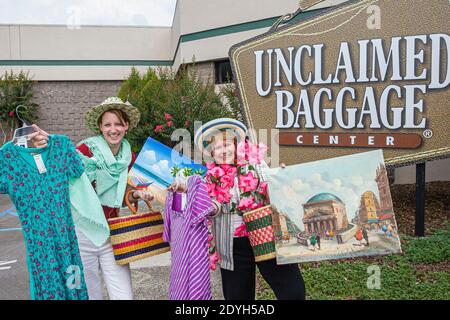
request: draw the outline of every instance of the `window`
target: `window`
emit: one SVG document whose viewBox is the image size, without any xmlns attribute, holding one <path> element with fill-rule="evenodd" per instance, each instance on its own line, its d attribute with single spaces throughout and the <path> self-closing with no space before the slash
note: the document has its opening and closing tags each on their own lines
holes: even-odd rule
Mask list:
<svg viewBox="0 0 450 320">
<path fill-rule="evenodd" d="M 217 61 L 213 64 L 215 64 L 215 83 L 218 84 L 228 83 L 233 81 L 233 76 L 230 63 L 229 60 L 220 60 L 222 61 Z"/>
</svg>

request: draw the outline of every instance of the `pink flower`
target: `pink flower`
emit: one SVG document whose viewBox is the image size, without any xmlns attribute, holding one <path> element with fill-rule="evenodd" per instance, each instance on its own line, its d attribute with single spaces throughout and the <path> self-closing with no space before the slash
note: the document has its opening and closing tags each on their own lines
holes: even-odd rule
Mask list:
<svg viewBox="0 0 450 320">
<path fill-rule="evenodd" d="M 234 235 L 234 236 L 241 237 L 248 236 L 248 232 L 247 232 L 245 224 L 244 223 L 242 224 L 237 228 L 236 229 Z"/>
<path fill-rule="evenodd" d="M 261 182 L 260 184 L 260 188 L 261 194 L 267 195 L 268 183 L 266 182 Z"/>
<path fill-rule="evenodd" d="M 225 173 L 223 169 L 219 167 L 215 167 L 208 171 L 212 174 L 210 175 L 215 176 L 213 177 L 218 178 L 224 175 Z"/>
<path fill-rule="evenodd" d="M 10 116 L 8 117 L 14 117 L 14 111 L 10 111 L 8 115 Z"/>
<path fill-rule="evenodd" d="M 268 149 L 266 145 L 262 144 L 259 144 L 258 147 L 259 147 L 258 154 L 258 160 L 260 164 L 264 159 Z"/>
<path fill-rule="evenodd" d="M 163 131 L 164 129 L 164 125 L 157 125 L 154 130 L 155 133 L 158 133 Z"/>
<path fill-rule="evenodd" d="M 217 266 L 217 262 L 219 261 L 219 256 L 217 251 L 215 252 L 209 256 L 210 262 L 210 267 L 212 270 L 216 270 Z"/>
<path fill-rule="evenodd" d="M 165 120 L 168 121 L 172 119 L 170 114 L 166 113 L 164 113 Z"/>
<path fill-rule="evenodd" d="M 234 187 L 234 176 L 224 175 L 220 178 L 221 186 L 225 188 L 230 188 Z"/>
<path fill-rule="evenodd" d="M 245 161 L 248 161 L 249 150 L 249 146 L 247 142 L 243 141 L 238 144 L 236 152 L 237 158 L 237 163 L 238 165 L 242 165 L 245 164 Z"/>
<path fill-rule="evenodd" d="M 258 178 L 255 178 L 252 173 L 253 172 L 249 172 L 245 175 L 240 175 L 238 178 L 238 187 L 244 192 L 255 191 L 258 185 Z"/>
<path fill-rule="evenodd" d="M 237 168 L 235 166 L 227 164 L 223 164 L 219 166 L 225 171 L 225 174 L 229 176 L 234 178 L 237 172 Z"/>
<path fill-rule="evenodd" d="M 173 125 L 173 121 L 168 121 L 167 123 L 168 127 L 172 127 Z"/>
<path fill-rule="evenodd" d="M 210 170 L 214 168 L 216 166 L 214 162 L 206 162 L 205 164 L 208 170 Z"/>
<path fill-rule="evenodd" d="M 263 203 L 255 203 L 257 202 L 253 203 L 250 207 L 251 210 L 254 210 L 262 207 L 263 205 Z"/>
<path fill-rule="evenodd" d="M 215 197 L 216 196 L 215 185 L 216 184 L 208 183 L 206 184 L 208 193 L 211 197 Z"/>
<path fill-rule="evenodd" d="M 231 199 L 231 195 L 228 189 L 229 188 L 217 187 L 216 188 L 216 200 L 221 203 L 226 203 L 230 201 Z"/>
<path fill-rule="evenodd" d="M 244 210 L 250 208 L 254 203 L 254 197 L 252 196 L 248 197 L 245 197 L 241 198 L 241 200 L 238 206 L 239 211 L 240 210 Z"/>
<path fill-rule="evenodd" d="M 254 165 L 257 164 L 261 164 L 261 163 L 264 159 L 267 149 L 266 145 L 260 144 L 258 145 L 252 144 L 249 147 L 249 152 L 248 159 L 249 163 Z"/>
</svg>

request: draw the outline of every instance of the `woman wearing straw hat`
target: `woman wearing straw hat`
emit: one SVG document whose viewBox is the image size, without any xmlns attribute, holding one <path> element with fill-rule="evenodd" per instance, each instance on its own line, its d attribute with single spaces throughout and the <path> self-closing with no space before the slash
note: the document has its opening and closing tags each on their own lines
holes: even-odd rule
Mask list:
<svg viewBox="0 0 450 320">
<path fill-rule="evenodd" d="M 98 134 L 80 142 L 77 147 L 83 161 L 86 173 L 94 188 L 102 206 L 104 215 L 99 223 L 104 223 L 106 219 L 116 217 L 123 202 L 126 189 L 128 172 L 135 160 L 136 156 L 131 150 L 130 145 L 124 137 L 129 129 L 133 129 L 138 124 L 140 117 L 139 110 L 127 102 L 123 102 L 119 97 L 110 97 L 98 105 L 91 108 L 86 114 L 85 119 L 87 127 Z M 90 300 L 103 300 L 100 270 L 103 274 L 103 278 L 111 300 L 129 300 L 133 298 L 130 268 L 126 265 L 120 265 L 116 264 L 111 243 L 108 238 L 101 244 L 92 240 L 96 236 L 82 231 L 75 224 L 87 287 Z M 38 132 L 33 135 L 32 140 L 36 146 L 43 147 L 47 144 L 48 134 L 39 128 L 35 127 Z M 149 201 L 153 200 L 152 194 L 148 191 L 136 191 L 130 194 L 130 202 L 137 202 L 141 198 Z"/>
<path fill-rule="evenodd" d="M 304 282 L 297 264 L 281 265 L 277 265 L 275 259 L 259 262 L 255 262 L 254 254 L 247 235 L 235 231 L 244 223 L 242 217 L 236 214 L 231 214 L 231 200 L 227 203 L 220 203 L 213 199 L 216 209 L 213 225 L 213 233 L 217 251 L 220 259 L 223 293 L 226 300 L 255 300 L 255 274 L 257 265 L 263 277 L 272 288 L 277 298 L 287 300 L 305 298 Z M 247 129 L 244 124 L 234 119 L 223 118 L 208 122 L 198 129 L 194 138 L 195 145 L 208 160 L 212 158 L 215 164 L 235 164 L 237 144 L 246 138 Z M 233 195 L 232 199 L 239 196 L 238 190 L 229 190 Z M 262 176 L 262 171 L 260 167 L 258 173 Z"/>
</svg>

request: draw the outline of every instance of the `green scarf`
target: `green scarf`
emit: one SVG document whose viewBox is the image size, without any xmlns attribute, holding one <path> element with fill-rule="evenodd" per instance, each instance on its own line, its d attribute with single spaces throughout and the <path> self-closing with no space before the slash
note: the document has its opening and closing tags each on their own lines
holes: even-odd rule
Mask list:
<svg viewBox="0 0 450 320">
<path fill-rule="evenodd" d="M 72 178 L 69 185 L 71 209 L 74 223 L 77 230 L 79 230 L 98 247 L 105 243 L 109 237 L 110 233 L 108 224 L 98 197 L 85 173 L 83 173 L 80 178 Z"/>
<path fill-rule="evenodd" d="M 123 139 L 118 155 L 114 156 L 106 140 L 100 135 L 83 140 L 79 144 L 84 144 L 89 148 L 94 156 L 90 158 L 81 154 L 81 158 L 85 167 L 85 171 L 90 181 L 96 181 L 96 191 L 102 205 L 114 208 L 120 208 L 122 205 L 127 185 L 128 171 L 128 167 L 132 160 L 131 149 L 130 145 L 127 140 Z"/>
</svg>

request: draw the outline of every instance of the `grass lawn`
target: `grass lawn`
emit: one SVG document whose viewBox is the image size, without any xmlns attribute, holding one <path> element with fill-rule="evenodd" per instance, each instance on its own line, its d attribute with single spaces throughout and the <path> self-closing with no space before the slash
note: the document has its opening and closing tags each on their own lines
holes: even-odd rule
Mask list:
<svg viewBox="0 0 450 320">
<path fill-rule="evenodd" d="M 378 257 L 370 257 L 301 264 L 300 268 L 305 281 L 307 295 L 307 299 L 399 299 L 435 299 L 450 300 L 450 280 L 449 265 L 450 243 L 450 224 L 446 230 L 440 230 L 432 235 L 422 238 L 415 238 L 408 236 L 401 236 L 403 254 Z M 274 293 L 258 273 L 257 278 L 257 299 L 275 299 Z M 368 268 L 373 265 L 378 266 L 380 271 L 380 289 L 369 289 L 367 285 L 368 279 L 374 272 L 368 273 Z"/>
<path fill-rule="evenodd" d="M 409 186 L 392 188 L 393 194 L 394 208 L 399 228 L 403 253 L 381 256 L 337 260 L 300 264 L 300 269 L 305 280 L 307 299 L 317 300 L 336 299 L 398 299 L 402 300 L 415 299 L 450 300 L 450 272 L 449 268 L 450 240 L 449 208 L 450 184 L 446 182 L 427 185 L 426 226 L 426 237 L 420 238 L 412 237 L 414 226 L 414 189 Z M 258 272 L 257 277 L 257 299 L 275 299 L 273 292 Z M 378 266 L 380 271 L 380 289 L 369 289 L 367 285 L 368 279 L 374 272 L 368 273 L 369 266 Z"/>
</svg>

